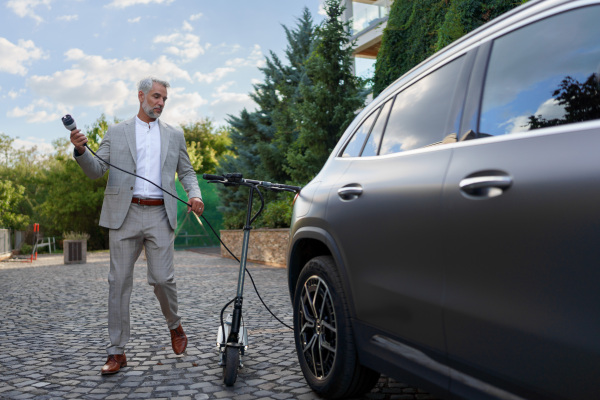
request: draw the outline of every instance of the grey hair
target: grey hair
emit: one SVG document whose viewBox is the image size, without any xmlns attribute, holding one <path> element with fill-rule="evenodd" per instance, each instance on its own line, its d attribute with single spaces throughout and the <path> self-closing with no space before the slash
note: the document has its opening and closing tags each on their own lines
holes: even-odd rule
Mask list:
<svg viewBox="0 0 600 400">
<path fill-rule="evenodd" d="M 142 91 L 144 94 L 148 94 L 154 83 L 158 83 L 166 88 L 170 88 L 170 84 L 166 81 L 157 79 L 158 78 L 151 77 L 147 77 L 143 79 L 138 83 L 138 91 Z"/>
</svg>

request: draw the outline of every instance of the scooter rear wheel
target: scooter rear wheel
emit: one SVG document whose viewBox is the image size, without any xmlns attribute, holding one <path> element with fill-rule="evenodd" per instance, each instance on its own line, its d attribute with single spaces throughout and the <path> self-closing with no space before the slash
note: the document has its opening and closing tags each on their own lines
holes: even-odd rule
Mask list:
<svg viewBox="0 0 600 400">
<path fill-rule="evenodd" d="M 223 368 L 223 380 L 226 386 L 233 386 L 236 380 L 239 365 L 239 361 L 240 353 L 239 348 L 231 346 L 226 346 L 225 353 L 225 364 Z"/>
</svg>

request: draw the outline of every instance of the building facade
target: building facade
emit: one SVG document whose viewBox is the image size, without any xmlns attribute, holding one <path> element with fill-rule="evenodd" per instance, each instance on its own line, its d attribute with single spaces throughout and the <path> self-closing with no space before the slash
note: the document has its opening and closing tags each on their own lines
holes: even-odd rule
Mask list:
<svg viewBox="0 0 600 400">
<path fill-rule="evenodd" d="M 345 8 L 343 19 L 351 23 L 350 27 L 351 31 L 352 39 L 355 43 L 354 55 L 355 59 L 355 73 L 360 76 L 367 77 L 372 77 L 374 69 L 374 64 L 380 47 L 384 29 L 386 27 L 391 4 L 394 0 L 344 0 Z"/>
</svg>

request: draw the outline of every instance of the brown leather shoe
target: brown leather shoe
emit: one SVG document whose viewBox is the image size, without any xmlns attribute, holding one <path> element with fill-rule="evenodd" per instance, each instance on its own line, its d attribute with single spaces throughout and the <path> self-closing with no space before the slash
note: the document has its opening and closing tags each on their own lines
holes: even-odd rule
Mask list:
<svg viewBox="0 0 600 400">
<path fill-rule="evenodd" d="M 126 367 L 127 363 L 125 354 L 118 354 L 116 355 L 109 355 L 107 359 L 106 364 L 102 367 L 101 372 L 102 375 L 118 373 L 122 367 Z"/>
<path fill-rule="evenodd" d="M 182 328 L 181 324 L 175 329 L 171 329 L 170 332 L 171 336 L 172 346 L 174 353 L 178 355 L 182 354 L 185 350 L 187 345 L 187 337 Z"/>
</svg>

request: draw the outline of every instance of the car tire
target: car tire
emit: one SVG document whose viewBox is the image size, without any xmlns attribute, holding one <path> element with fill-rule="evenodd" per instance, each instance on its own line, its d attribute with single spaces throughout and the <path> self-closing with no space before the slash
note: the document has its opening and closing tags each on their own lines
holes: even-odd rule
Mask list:
<svg viewBox="0 0 600 400">
<path fill-rule="evenodd" d="M 331 399 L 357 397 L 372 389 L 379 379 L 379 373 L 359 364 L 356 348 L 351 325 L 348 305 L 334 259 L 329 256 L 320 256 L 312 259 L 306 264 L 300 274 L 296 287 L 293 305 L 294 309 L 294 337 L 301 370 L 309 386 L 320 396 Z"/>
</svg>

